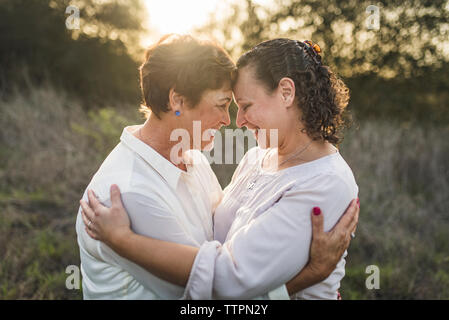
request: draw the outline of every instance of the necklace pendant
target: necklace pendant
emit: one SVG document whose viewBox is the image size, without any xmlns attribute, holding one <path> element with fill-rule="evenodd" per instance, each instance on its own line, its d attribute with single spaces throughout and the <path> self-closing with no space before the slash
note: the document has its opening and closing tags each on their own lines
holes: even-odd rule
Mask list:
<svg viewBox="0 0 449 320">
<path fill-rule="evenodd" d="M 255 185 L 255 181 L 251 181 L 253 182 L 248 183 L 247 188 L 249 190 L 253 189 Z"/>
</svg>

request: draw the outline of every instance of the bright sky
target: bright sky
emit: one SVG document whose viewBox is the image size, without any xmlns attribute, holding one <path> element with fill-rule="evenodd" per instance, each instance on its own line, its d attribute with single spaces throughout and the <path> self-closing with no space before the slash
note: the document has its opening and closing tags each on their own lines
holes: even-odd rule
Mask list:
<svg viewBox="0 0 449 320">
<path fill-rule="evenodd" d="M 231 4 L 241 0 L 145 0 L 145 4 L 148 12 L 149 28 L 152 32 L 150 38 L 143 40 L 143 45 L 147 45 L 159 38 L 162 34 L 171 33 L 180 33 L 182 34 L 189 33 L 195 28 L 205 24 L 208 20 L 211 13 L 224 14 L 231 6 Z M 255 0 L 254 2 L 261 5 L 267 5 L 274 0 Z"/>
<path fill-rule="evenodd" d="M 219 0 L 145 0 L 149 16 L 149 20 L 150 28 L 158 30 L 161 34 L 170 33 L 187 33 L 196 27 L 206 23 L 210 14 L 215 10 Z"/>
</svg>

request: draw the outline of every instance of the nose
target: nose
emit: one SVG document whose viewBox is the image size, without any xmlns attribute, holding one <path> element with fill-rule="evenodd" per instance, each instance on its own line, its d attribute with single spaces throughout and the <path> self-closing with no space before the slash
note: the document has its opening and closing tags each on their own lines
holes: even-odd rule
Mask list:
<svg viewBox="0 0 449 320">
<path fill-rule="evenodd" d="M 242 110 L 242 108 L 238 108 L 236 119 L 236 124 L 238 128 L 240 128 L 246 124 L 246 122 L 247 122 L 245 118 L 244 113 Z"/>
<path fill-rule="evenodd" d="M 224 113 L 223 117 L 222 115 L 221 123 L 225 126 L 229 126 L 231 122 L 229 112 L 229 110 L 226 110 Z"/>
</svg>

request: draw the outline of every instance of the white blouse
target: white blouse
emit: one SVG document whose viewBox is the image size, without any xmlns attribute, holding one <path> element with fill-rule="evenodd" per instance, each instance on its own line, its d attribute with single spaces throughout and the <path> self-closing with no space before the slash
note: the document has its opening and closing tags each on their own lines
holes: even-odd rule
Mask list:
<svg viewBox="0 0 449 320">
<path fill-rule="evenodd" d="M 213 230 L 211 213 L 222 197 L 222 190 L 206 158 L 198 151 L 193 150 L 185 155 L 197 158 L 195 165 L 187 166 L 187 173 L 179 169 L 149 146 L 138 139 L 131 133 L 140 127 L 138 126 L 124 128 L 121 141 L 108 156 L 94 176 L 86 189 L 93 189 L 103 204 L 110 206 L 109 186 L 114 183 L 119 185 L 123 203 L 130 217 L 132 229 L 138 234 L 197 247 L 206 241 L 213 241 Z M 178 299 L 183 297 L 185 288 L 170 283 L 155 276 L 136 264 L 120 256 L 105 244 L 89 237 L 85 229 L 79 208 L 76 224 L 77 240 L 79 245 L 84 299 Z M 82 198 L 87 201 L 86 191 Z"/>
<path fill-rule="evenodd" d="M 212 214 L 223 196 L 223 191 L 206 157 L 196 150 L 191 150 L 184 155 L 188 163 L 186 172 L 179 169 L 152 148 L 135 137 L 132 133 L 141 126 L 132 126 L 124 129 L 119 143 L 103 162 L 86 189 L 93 189 L 103 204 L 110 206 L 110 185 L 114 183 L 119 185 L 122 201 L 130 217 L 132 229 L 139 234 L 163 240 L 199 247 L 204 243 L 213 241 L 213 227 Z M 90 237 L 85 230 L 80 208 L 78 212 L 76 224 L 77 240 L 79 245 L 84 299 L 179 299 L 187 296 L 184 288 L 160 279 L 138 265 L 120 256 L 105 244 Z M 286 290 L 284 285 L 270 292 L 265 292 L 257 298 L 272 299 L 285 298 Z M 202 274 L 201 266 L 195 270 Z M 87 201 L 86 191 L 82 198 Z M 210 270 L 206 270 L 203 274 L 208 275 Z"/>
<path fill-rule="evenodd" d="M 235 172 L 231 182 L 224 191 L 224 196 L 214 215 L 214 241 L 209 241 L 202 244 L 194 262 L 185 292 L 186 298 L 199 299 L 231 299 L 237 297 L 244 299 L 258 296 L 277 288 L 291 279 L 304 267 L 308 260 L 312 233 L 311 219 L 310 215 L 313 207 L 317 206 L 321 208 L 324 216 L 324 230 L 329 231 L 337 223 L 352 199 L 357 198 L 358 188 L 350 168 L 338 152 L 307 163 L 295 166 L 273 173 L 265 172 L 260 164 L 267 151 L 256 147 L 247 152 Z M 346 251 L 334 271 L 327 279 L 292 296 L 298 299 L 337 299 L 337 291 L 344 273 Z"/>
</svg>

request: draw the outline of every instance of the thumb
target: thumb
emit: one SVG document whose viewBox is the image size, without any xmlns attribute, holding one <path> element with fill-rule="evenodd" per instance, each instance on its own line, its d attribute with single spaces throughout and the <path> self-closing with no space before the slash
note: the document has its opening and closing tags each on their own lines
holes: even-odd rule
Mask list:
<svg viewBox="0 0 449 320">
<path fill-rule="evenodd" d="M 123 207 L 121 199 L 121 195 L 119 187 L 115 184 L 111 185 L 110 189 L 111 205 L 117 207 Z"/>
<path fill-rule="evenodd" d="M 324 221 L 321 209 L 318 207 L 314 207 L 312 210 L 311 217 L 312 215 L 312 227 L 313 235 L 316 235 L 323 232 L 324 226 Z"/>
</svg>

